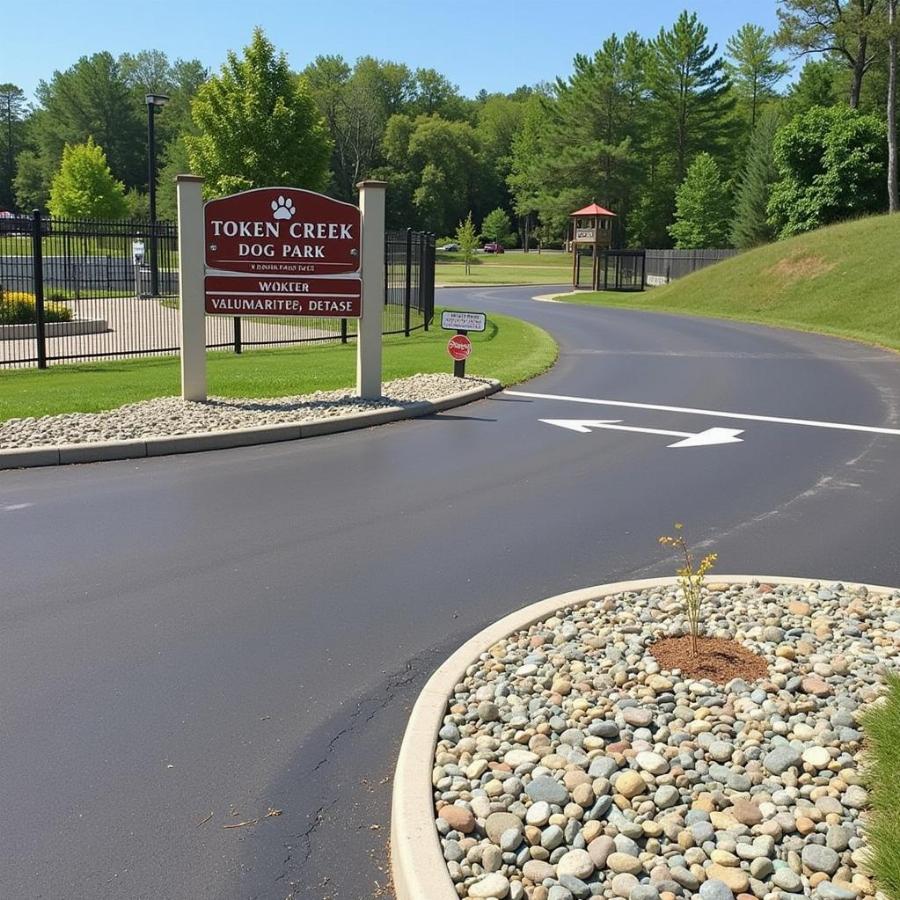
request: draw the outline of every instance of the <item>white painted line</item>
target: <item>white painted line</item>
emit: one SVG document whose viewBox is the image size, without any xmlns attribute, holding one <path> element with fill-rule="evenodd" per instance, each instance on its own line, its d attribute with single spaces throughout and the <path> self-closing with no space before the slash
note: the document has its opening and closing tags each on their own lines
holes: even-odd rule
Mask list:
<svg viewBox="0 0 900 900">
<path fill-rule="evenodd" d="M 6 505 L 2 508 L 4 512 L 9 511 L 15 511 L 31 507 L 35 504 L 32 503 L 21 503 L 15 504 Z"/>
<path fill-rule="evenodd" d="M 698 433 L 692 433 L 616 424 L 622 420 L 574 420 L 540 419 L 541 422 L 581 433 L 590 433 L 592 428 L 679 437 L 684 439 L 668 445 L 669 448 L 678 448 L 715 445 L 720 444 L 742 442 L 743 438 L 737 437 L 743 430 L 714 427 Z"/>
<path fill-rule="evenodd" d="M 746 414 L 704 409 L 674 406 L 578 397 L 506 390 L 503 393 L 513 396 L 536 399 L 556 400 L 597 405 L 680 413 L 739 420 L 813 427 L 827 429 L 900 436 L 900 429 L 822 421 L 760 415 Z"/>
</svg>

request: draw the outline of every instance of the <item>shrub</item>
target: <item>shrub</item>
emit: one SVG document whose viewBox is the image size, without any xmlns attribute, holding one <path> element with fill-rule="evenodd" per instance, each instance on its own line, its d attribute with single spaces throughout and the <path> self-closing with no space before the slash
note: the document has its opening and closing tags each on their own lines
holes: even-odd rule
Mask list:
<svg viewBox="0 0 900 900">
<path fill-rule="evenodd" d="M 869 707 L 861 721 L 867 740 L 867 757 L 866 774 L 873 812 L 865 827 L 870 850 L 870 866 L 875 876 L 876 885 L 890 900 L 900 900 L 900 845 L 896 839 L 900 826 L 900 782 L 897 777 L 900 760 L 900 677 L 891 674 L 888 679 L 888 692 L 883 701 Z"/>
<path fill-rule="evenodd" d="M 684 526 L 680 523 L 675 523 L 676 536 L 662 536 L 658 539 L 661 544 L 673 547 L 684 562 L 676 571 L 684 605 L 684 610 L 689 623 L 692 655 L 696 656 L 698 649 L 697 641 L 702 630 L 701 617 L 702 589 L 706 574 L 713 568 L 718 555 L 714 553 L 705 555 L 698 566 L 695 562 L 695 557 L 682 532 Z"/>
<path fill-rule="evenodd" d="M 3 292 L 0 296 L 0 324 L 34 324 L 36 320 L 36 310 L 34 294 L 24 292 Z M 68 307 L 54 301 L 44 301 L 44 318 L 46 322 L 53 322 L 70 321 L 72 317 L 71 311 Z"/>
</svg>

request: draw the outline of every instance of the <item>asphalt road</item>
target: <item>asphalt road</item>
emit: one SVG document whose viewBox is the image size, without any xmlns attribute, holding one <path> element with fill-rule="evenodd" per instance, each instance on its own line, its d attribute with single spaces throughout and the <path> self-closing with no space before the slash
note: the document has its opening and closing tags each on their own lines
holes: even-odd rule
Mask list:
<svg viewBox="0 0 900 900">
<path fill-rule="evenodd" d="M 295 443 L 165 458 L 0 474 L 0 823 L 0 895 L 4 898 L 304 898 L 354 900 L 385 895 L 391 768 L 410 704 L 437 662 L 474 631 L 516 607 L 565 590 L 623 578 L 666 574 L 674 565 L 656 539 L 683 520 L 693 540 L 718 551 L 720 572 L 753 572 L 899 583 L 900 436 L 505 394 L 432 418 Z M 900 426 L 900 364 L 893 354 L 831 339 L 736 324 L 530 302 L 531 288 L 444 291 L 443 304 L 521 315 L 550 329 L 561 342 L 561 358 L 554 370 L 517 390 L 543 394 L 892 428 Z M 580 434 L 539 419 L 615 419 L 625 426 L 693 434 L 711 427 L 742 429 L 742 443 L 670 449 L 677 436 L 601 430 Z"/>
</svg>

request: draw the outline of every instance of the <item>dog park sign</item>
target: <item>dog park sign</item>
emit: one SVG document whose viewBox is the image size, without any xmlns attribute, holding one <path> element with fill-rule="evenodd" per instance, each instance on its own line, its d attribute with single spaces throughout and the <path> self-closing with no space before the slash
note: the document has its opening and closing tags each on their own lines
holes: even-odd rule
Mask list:
<svg viewBox="0 0 900 900">
<path fill-rule="evenodd" d="M 299 316 L 358 318 L 357 391 L 362 398 L 373 398 L 381 395 L 381 312 L 384 302 L 384 182 L 361 182 L 359 207 L 310 191 L 283 187 L 259 188 L 202 203 L 202 180 L 194 176 L 178 176 L 182 397 L 194 400 L 206 400 L 205 315 L 292 317 Z"/>
</svg>

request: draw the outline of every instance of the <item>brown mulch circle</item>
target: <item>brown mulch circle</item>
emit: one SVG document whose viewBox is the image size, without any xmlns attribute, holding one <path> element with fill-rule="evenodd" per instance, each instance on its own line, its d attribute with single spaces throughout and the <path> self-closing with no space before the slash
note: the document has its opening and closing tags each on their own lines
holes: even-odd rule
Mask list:
<svg viewBox="0 0 900 900">
<path fill-rule="evenodd" d="M 707 679 L 724 684 L 736 677 L 752 682 L 768 675 L 768 666 L 765 659 L 732 639 L 701 637 L 697 640 L 698 651 L 696 655 L 692 653 L 690 636 L 662 638 L 650 646 L 650 651 L 662 668 L 667 670 L 678 669 L 685 675 L 695 679 Z"/>
</svg>

